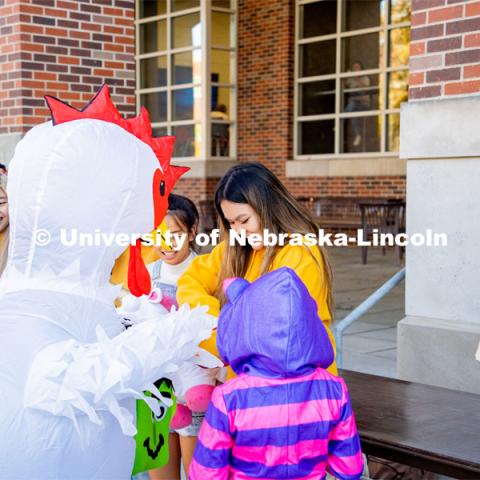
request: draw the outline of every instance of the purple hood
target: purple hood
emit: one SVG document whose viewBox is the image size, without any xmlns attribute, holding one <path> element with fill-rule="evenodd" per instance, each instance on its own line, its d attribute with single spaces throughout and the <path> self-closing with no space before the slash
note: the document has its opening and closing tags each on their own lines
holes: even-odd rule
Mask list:
<svg viewBox="0 0 480 480">
<path fill-rule="evenodd" d="M 334 352 L 327 332 L 317 313 L 317 305 L 304 284 L 292 269 L 283 267 L 261 277 L 252 283 L 240 278 L 226 281 L 224 286 L 228 301 L 221 311 L 217 331 L 217 347 L 222 358 L 238 374 L 245 373 L 265 377 L 293 377 L 306 375 L 318 367 L 326 368 L 334 361 Z"/>
</svg>

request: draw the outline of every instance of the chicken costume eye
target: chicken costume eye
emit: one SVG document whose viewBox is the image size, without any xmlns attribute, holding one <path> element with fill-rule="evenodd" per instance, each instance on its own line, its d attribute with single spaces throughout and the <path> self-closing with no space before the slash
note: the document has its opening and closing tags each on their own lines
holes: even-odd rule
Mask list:
<svg viewBox="0 0 480 480">
<path fill-rule="evenodd" d="M 152 129 L 148 112 L 143 106 L 138 116 L 130 119 L 124 119 L 111 100 L 109 88 L 104 84 L 94 98 L 83 108 L 79 110 L 52 96 L 45 97 L 52 116 L 52 123 L 56 125 L 75 120 L 86 119 L 100 120 L 115 124 L 127 131 L 151 147 L 159 162 L 159 167 L 156 171 L 152 180 L 154 212 L 153 224 L 151 230 L 155 230 L 161 223 L 166 213 L 168 206 L 168 196 L 179 177 L 190 169 L 186 167 L 181 167 L 170 165 L 175 137 L 168 136 L 156 138 L 152 136 Z M 151 280 L 141 253 L 141 242 L 139 238 L 134 246 L 130 246 L 130 255 L 128 265 L 128 288 L 133 295 L 138 296 L 150 294 Z"/>
</svg>

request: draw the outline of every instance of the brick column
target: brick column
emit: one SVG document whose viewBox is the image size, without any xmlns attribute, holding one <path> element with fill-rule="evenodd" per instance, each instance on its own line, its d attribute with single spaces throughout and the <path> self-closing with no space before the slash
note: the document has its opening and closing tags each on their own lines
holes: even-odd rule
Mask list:
<svg viewBox="0 0 480 480">
<path fill-rule="evenodd" d="M 408 246 L 406 256 L 406 317 L 398 325 L 398 373 L 403 379 L 461 390 L 480 393 L 480 363 L 474 359 L 480 337 L 480 304 L 478 300 L 478 274 L 480 267 L 478 248 L 480 226 L 475 213 L 480 205 L 478 182 L 480 175 L 480 142 L 478 138 L 478 121 L 480 114 L 480 1 L 413 0 L 409 103 L 402 105 L 400 154 L 407 160 L 407 234 L 423 233 L 428 229 L 448 236 L 447 246 Z"/>
<path fill-rule="evenodd" d="M 238 0 L 238 161 L 260 161 L 264 163 L 282 178 L 285 176 L 286 162 L 292 155 L 294 34 L 294 0 Z"/>
<path fill-rule="evenodd" d="M 453 0 L 413 0 L 412 9 L 411 50 L 409 85 L 409 101 L 414 100 L 476 93 L 480 91 L 480 1 L 473 2 Z"/>
</svg>

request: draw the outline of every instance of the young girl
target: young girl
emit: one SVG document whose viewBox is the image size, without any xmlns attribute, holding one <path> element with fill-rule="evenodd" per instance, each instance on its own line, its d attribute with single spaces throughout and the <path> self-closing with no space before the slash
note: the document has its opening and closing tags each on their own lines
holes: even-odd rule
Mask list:
<svg viewBox="0 0 480 480">
<path fill-rule="evenodd" d="M 0 275 L 1 275 L 6 265 L 8 245 L 9 225 L 8 200 L 6 190 L 7 178 L 6 174 L 0 172 Z"/>
<path fill-rule="evenodd" d="M 326 330 L 318 316 L 316 303 L 299 277 L 290 268 L 280 268 L 261 277 L 251 284 L 242 278 L 225 280 L 225 292 L 229 301 L 222 309 L 218 324 L 218 345 L 221 358 L 230 365 L 238 376 L 215 389 L 199 438 L 189 473 L 189 480 L 218 480 L 255 478 L 310 479 L 324 479 L 327 472 L 340 479 L 356 480 L 362 476 L 363 464 L 360 443 L 347 389 L 343 380 L 324 370 L 334 360 L 334 353 Z"/>
<path fill-rule="evenodd" d="M 168 211 L 164 221 L 171 235 L 173 251 L 166 250 L 162 247 L 155 247 L 161 259 L 148 266 L 152 281 L 152 288 L 160 289 L 163 297 L 168 297 L 175 301 L 175 297 L 178 279 L 195 257 L 196 245 L 194 241 L 197 230 L 199 218 L 198 211 L 192 201 L 183 196 L 172 194 L 169 197 Z M 204 414 L 193 413 L 192 425 L 169 434 L 169 463 L 164 467 L 150 472 L 150 479 L 155 480 L 170 480 L 180 479 L 180 459 L 182 459 L 184 470 L 188 470 L 196 443 L 200 427 Z M 186 236 L 182 246 L 176 241 L 175 234 L 180 238 L 181 234 Z"/>
<path fill-rule="evenodd" d="M 164 220 L 165 224 L 170 232 L 170 236 L 172 249 L 168 250 L 163 247 L 155 247 L 160 259 L 152 263 L 147 266 L 152 280 L 152 290 L 157 287 L 161 290 L 163 295 L 175 299 L 176 295 L 176 286 L 179 278 L 195 257 L 196 253 L 196 245 L 194 241 L 198 226 L 199 216 L 197 208 L 192 201 L 183 196 L 171 194 L 168 201 L 168 210 Z"/>
<path fill-rule="evenodd" d="M 295 271 L 305 284 L 317 304 L 318 314 L 327 329 L 332 345 L 334 341 L 329 328 L 332 317 L 332 276 L 330 267 L 324 251 L 317 245 L 313 247 L 286 245 L 282 247 L 261 244 L 241 246 L 237 241 L 230 245 L 228 241 L 223 241 L 208 254 L 196 257 L 178 282 L 177 299 L 180 304 L 187 303 L 192 306 L 207 305 L 211 314 L 217 316 L 225 300 L 221 287 L 224 280 L 230 277 L 241 277 L 251 282 L 255 280 L 265 273 L 283 267 L 289 267 Z M 254 234 L 263 235 L 264 229 L 277 235 L 283 233 L 318 234 L 318 228 L 309 214 L 300 206 L 275 175 L 260 163 L 245 163 L 231 168 L 220 181 L 215 194 L 215 205 L 219 216 L 223 239 L 228 238 L 228 230 L 233 229 L 239 233 L 243 231 L 248 237 Z M 216 334 L 200 346 L 211 352 L 216 348 Z M 336 366 L 334 362 L 328 369 L 336 375 Z"/>
</svg>

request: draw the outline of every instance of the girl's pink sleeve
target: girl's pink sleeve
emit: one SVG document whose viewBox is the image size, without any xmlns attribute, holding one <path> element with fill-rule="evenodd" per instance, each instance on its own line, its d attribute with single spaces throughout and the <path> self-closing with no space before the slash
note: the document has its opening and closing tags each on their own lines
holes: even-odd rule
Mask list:
<svg viewBox="0 0 480 480">
<path fill-rule="evenodd" d="M 188 476 L 189 480 L 225 480 L 229 478 L 229 460 L 233 442 L 230 430 L 230 423 L 221 389 L 217 387 L 214 391 L 212 397 L 205 419 L 202 425 Z"/>
<path fill-rule="evenodd" d="M 347 388 L 343 379 L 339 379 L 342 385 L 343 393 L 343 400 L 338 422 L 331 433 L 329 440 L 328 464 L 327 471 L 340 480 L 349 480 L 360 479 L 364 468 L 362 455 L 360 441 L 350 400 Z"/>
</svg>

